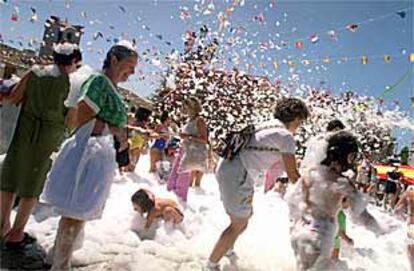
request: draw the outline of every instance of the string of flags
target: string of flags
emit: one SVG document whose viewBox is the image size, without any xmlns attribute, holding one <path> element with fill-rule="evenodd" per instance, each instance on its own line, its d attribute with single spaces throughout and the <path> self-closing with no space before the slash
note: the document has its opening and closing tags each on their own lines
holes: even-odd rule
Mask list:
<svg viewBox="0 0 414 271">
<path fill-rule="evenodd" d="M 407 7 L 409 8 L 402 9 L 395 12 L 385 14 L 377 17 L 369 18 L 363 21 L 346 25 L 346 26 L 328 30 L 315 32 L 307 36 L 301 38 L 291 39 L 291 41 L 287 40 L 281 40 L 278 44 L 274 44 L 274 42 L 258 42 L 258 46 L 260 50 L 274 49 L 280 50 L 284 48 L 289 48 L 289 45 L 293 45 L 294 48 L 299 49 L 303 49 L 307 41 L 311 44 L 317 44 L 321 39 L 326 37 L 332 41 L 338 41 L 338 33 L 342 31 L 348 31 L 352 33 L 356 33 L 360 29 L 361 25 L 367 24 L 393 16 L 397 16 L 402 19 L 406 18 L 408 12 L 414 9 L 414 7 Z M 293 32 L 280 32 L 276 33 L 276 37 L 280 37 L 284 34 L 290 34 Z"/>
<path fill-rule="evenodd" d="M 401 59 L 405 55 L 364 55 L 360 56 L 345 57 L 347 56 L 339 57 L 326 57 L 319 59 L 312 59 L 314 60 L 307 59 L 303 59 L 295 61 L 290 59 L 290 60 L 283 59 L 280 63 L 285 64 L 291 68 L 293 68 L 299 65 L 307 66 L 313 64 L 327 64 L 334 63 L 341 64 L 346 62 L 358 60 L 361 64 L 365 65 L 369 64 L 370 60 L 378 59 L 382 59 L 386 63 L 390 63 L 394 59 Z M 272 62 L 273 69 L 277 69 L 281 66 L 277 60 L 273 59 Z M 414 63 L 414 53 L 407 54 L 407 59 L 410 63 Z"/>
</svg>

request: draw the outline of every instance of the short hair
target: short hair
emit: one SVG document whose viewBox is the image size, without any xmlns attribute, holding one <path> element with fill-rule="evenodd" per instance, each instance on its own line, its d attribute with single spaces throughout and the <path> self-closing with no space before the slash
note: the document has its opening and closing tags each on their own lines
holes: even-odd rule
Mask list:
<svg viewBox="0 0 414 271">
<path fill-rule="evenodd" d="M 148 109 L 143 107 L 140 107 L 136 110 L 135 115 L 135 119 L 139 122 L 144 122 L 148 121 L 150 116 L 151 116 L 152 111 Z"/>
<path fill-rule="evenodd" d="M 343 172 L 353 167 L 348 161 L 348 155 L 352 153 L 357 153 L 359 149 L 357 138 L 350 133 L 346 131 L 340 131 L 327 138 L 328 142 L 326 158 L 320 163 L 324 165 L 329 166 L 334 162 L 338 162 L 341 167 Z"/>
<path fill-rule="evenodd" d="M 72 64 L 74 59 L 76 63 L 82 61 L 82 55 L 80 50 L 79 49 L 75 49 L 71 54 L 67 55 L 55 52 L 54 50 L 53 55 L 53 59 L 55 64 L 60 65 L 68 66 Z"/>
<path fill-rule="evenodd" d="M 151 192 L 148 191 L 144 189 L 140 189 L 134 193 L 131 198 L 132 203 L 139 205 L 142 209 L 143 212 L 146 213 L 152 210 L 155 206 L 155 200 Z"/>
<path fill-rule="evenodd" d="M 286 124 L 293 121 L 297 118 L 304 120 L 307 119 L 310 114 L 308 109 L 305 103 L 302 101 L 296 98 L 284 98 L 278 102 L 274 110 L 274 117 L 279 120 L 283 123 Z"/>
<path fill-rule="evenodd" d="M 169 117 L 169 113 L 166 111 L 162 112 L 162 113 L 160 117 L 161 124 L 162 123 L 164 123 Z"/>
<path fill-rule="evenodd" d="M 339 120 L 338 119 L 334 119 L 329 122 L 327 126 L 327 130 L 328 132 L 337 131 L 345 129 L 345 125 Z"/>
<path fill-rule="evenodd" d="M 111 57 L 114 56 L 116 57 L 118 61 L 121 61 L 127 58 L 127 57 L 134 56 L 138 57 L 138 53 L 134 50 L 128 47 L 121 45 L 113 45 L 107 53 L 106 58 L 103 65 L 103 70 L 108 69 L 110 68 L 111 64 Z"/>
</svg>

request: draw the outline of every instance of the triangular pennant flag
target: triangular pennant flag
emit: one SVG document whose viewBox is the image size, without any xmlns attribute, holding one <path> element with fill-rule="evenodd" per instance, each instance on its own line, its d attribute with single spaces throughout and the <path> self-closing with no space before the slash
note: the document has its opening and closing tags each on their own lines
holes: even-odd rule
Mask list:
<svg viewBox="0 0 414 271">
<path fill-rule="evenodd" d="M 335 41 L 339 40 L 338 39 L 337 32 L 336 34 L 335 30 L 332 30 L 328 31 L 328 34 L 331 39 Z"/>
<path fill-rule="evenodd" d="M 295 64 L 292 60 L 288 60 L 287 63 L 288 66 L 292 68 L 296 67 L 295 66 Z"/>
<path fill-rule="evenodd" d="M 310 42 L 314 44 L 318 42 L 319 41 L 319 37 L 315 34 L 311 35 L 309 38 Z"/>
<path fill-rule="evenodd" d="M 386 63 L 388 63 L 392 60 L 391 59 L 390 55 L 384 55 L 384 57 L 383 58 Z"/>
<path fill-rule="evenodd" d="M 359 26 L 356 24 L 351 24 L 347 26 L 347 29 L 352 32 L 356 32 Z"/>
<path fill-rule="evenodd" d="M 362 56 L 361 59 L 361 63 L 365 65 L 366 64 L 368 64 L 368 57 L 366 56 Z"/>
<path fill-rule="evenodd" d="M 274 69 L 278 69 L 279 65 L 278 65 L 277 61 L 273 61 L 272 64 L 272 65 Z"/>
<path fill-rule="evenodd" d="M 18 17 L 19 11 L 18 7 L 14 7 L 11 17 L 11 20 L 15 22 L 19 21 L 18 20 Z"/>
<path fill-rule="evenodd" d="M 304 65 L 309 65 L 310 63 L 310 61 L 306 59 L 303 59 L 301 63 Z"/>
<path fill-rule="evenodd" d="M 410 62 L 414 62 L 414 53 L 410 53 L 409 56 L 409 60 Z"/>
<path fill-rule="evenodd" d="M 303 46 L 303 42 L 299 41 L 295 42 L 295 47 L 298 49 L 302 49 Z"/>
<path fill-rule="evenodd" d="M 402 10 L 395 13 L 401 17 L 401 18 L 405 18 L 406 16 L 406 11 L 404 10 Z"/>
<path fill-rule="evenodd" d="M 330 58 L 328 57 L 326 57 L 322 59 L 322 62 L 326 64 L 329 64 L 330 62 Z"/>
</svg>

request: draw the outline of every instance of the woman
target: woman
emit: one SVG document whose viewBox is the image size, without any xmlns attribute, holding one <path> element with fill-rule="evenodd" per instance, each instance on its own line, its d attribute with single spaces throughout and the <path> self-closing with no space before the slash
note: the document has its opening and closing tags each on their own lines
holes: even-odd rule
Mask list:
<svg viewBox="0 0 414 271">
<path fill-rule="evenodd" d="M 0 177 L 1 191 L 1 210 L 0 215 L 1 233 L 5 246 L 12 248 L 22 247 L 29 242 L 35 240 L 24 232 L 25 226 L 36 202 L 43 189 L 44 183 L 51 164 L 50 156 L 59 146 L 63 140 L 66 129 L 66 124 L 71 121 L 67 118 L 68 108 L 63 104 L 69 92 L 69 74 L 76 70 L 81 60 L 81 53 L 76 45 L 66 43 L 55 46 L 53 55 L 55 64 L 46 66 L 34 66 L 21 80 L 6 99 L 15 104 L 22 104 L 15 132 L 3 165 Z M 10 222 L 10 215 L 14 200 L 16 196 L 20 197 L 20 203 L 14 223 L 12 228 Z"/>
<path fill-rule="evenodd" d="M 58 213 L 62 215 L 56 237 L 52 270 L 69 270 L 74 242 L 86 221 L 100 218 L 107 198 L 112 180 L 117 168 L 113 143 L 113 136 L 119 141 L 121 150 L 126 149 L 128 145 L 126 133 L 124 128 L 127 123 L 127 112 L 121 96 L 118 92 L 116 85 L 127 80 L 134 72 L 138 56 L 134 48 L 128 42 L 123 42 L 112 47 L 107 54 L 102 73 L 92 75 L 82 86 L 80 99 L 78 104 L 77 123 L 78 130 L 65 144 L 58 156 L 50 173 L 43 196 L 44 200 L 55 207 Z"/>
<path fill-rule="evenodd" d="M 163 154 L 167 144 L 167 142 L 169 138 L 169 127 L 171 123 L 171 120 L 169 116 L 168 112 L 163 112 L 160 118 L 161 123 L 156 126 L 155 128 L 155 132 L 159 134 L 161 136 L 155 140 L 151 147 L 150 152 L 150 172 L 155 174 L 156 170 L 156 166 L 158 161 L 162 160 Z"/>
<path fill-rule="evenodd" d="M 202 109 L 199 101 L 195 97 L 191 97 L 184 102 L 184 113 L 187 114 L 189 118 L 188 123 L 184 126 L 183 131 L 180 136 L 183 140 L 183 146 L 184 154 L 180 166 L 180 170 L 183 171 L 191 170 L 191 173 L 189 182 L 189 186 L 194 186 L 199 187 L 203 173 L 207 171 L 208 151 L 207 147 L 208 141 L 208 132 L 206 124 L 200 114 Z"/>
<path fill-rule="evenodd" d="M 207 147 L 208 137 L 208 133 L 206 125 L 203 119 L 199 114 L 201 111 L 201 106 L 198 100 L 191 96 L 188 100 L 184 101 L 183 108 L 185 114 L 188 114 L 189 118 L 188 123 L 184 126 L 180 136 L 183 141 L 180 151 L 174 162 L 172 172 L 168 178 L 167 187 L 168 190 L 174 190 L 177 195 L 183 200 L 186 201 L 189 186 L 193 185 L 200 186 L 200 183 L 203 173 L 207 171 L 208 151 Z"/>
</svg>

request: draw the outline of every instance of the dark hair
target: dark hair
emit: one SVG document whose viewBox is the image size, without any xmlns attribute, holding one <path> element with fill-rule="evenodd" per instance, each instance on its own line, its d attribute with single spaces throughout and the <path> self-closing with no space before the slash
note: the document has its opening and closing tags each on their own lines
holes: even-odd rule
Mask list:
<svg viewBox="0 0 414 271">
<path fill-rule="evenodd" d="M 149 195 L 149 192 L 144 189 L 140 189 L 132 195 L 131 199 L 132 203 L 139 205 L 142 209 L 144 213 L 146 213 L 150 211 L 154 208 L 155 204 L 155 200 Z"/>
<path fill-rule="evenodd" d="M 342 171 L 345 171 L 352 168 L 353 166 L 348 160 L 348 155 L 352 153 L 358 153 L 358 142 L 356 138 L 351 133 L 344 131 L 339 131 L 328 138 L 328 145 L 327 149 L 326 158 L 320 163 L 324 165 L 329 166 L 334 162 L 338 162 L 341 167 Z"/>
<path fill-rule="evenodd" d="M 62 54 L 56 53 L 58 52 L 53 52 L 53 57 L 54 63 L 58 65 L 62 65 L 66 66 L 71 65 L 74 59 L 78 62 L 82 60 L 82 55 L 79 49 L 75 49 L 72 53 L 68 55 Z"/>
<path fill-rule="evenodd" d="M 308 109 L 304 102 L 298 99 L 294 98 L 287 98 L 280 100 L 277 104 L 274 110 L 274 116 L 275 118 L 280 120 L 282 123 L 286 124 L 293 121 L 297 118 L 299 118 L 303 120 L 307 119 L 309 115 L 310 114 Z"/>
<path fill-rule="evenodd" d="M 107 53 L 106 58 L 104 61 L 103 68 L 104 70 L 110 68 L 111 62 L 111 56 L 115 56 L 119 62 L 130 56 L 134 56 L 138 57 L 138 53 L 136 51 L 125 46 L 119 45 L 113 45 Z"/>
<path fill-rule="evenodd" d="M 329 122 L 327 126 L 327 130 L 328 132 L 341 130 L 345 129 L 345 125 L 339 120 L 338 119 L 334 119 Z"/>
<path fill-rule="evenodd" d="M 140 107 L 136 110 L 135 115 L 135 117 L 136 121 L 141 122 L 146 122 L 148 121 L 151 114 L 152 113 L 151 110 L 150 110 L 146 108 Z"/>
<path fill-rule="evenodd" d="M 162 112 L 162 113 L 160 117 L 161 124 L 162 123 L 164 123 L 169 117 L 169 113 L 166 111 Z"/>
<path fill-rule="evenodd" d="M 344 196 L 343 195 L 341 202 L 342 203 L 344 203 L 348 201 L 348 197 Z"/>
</svg>

